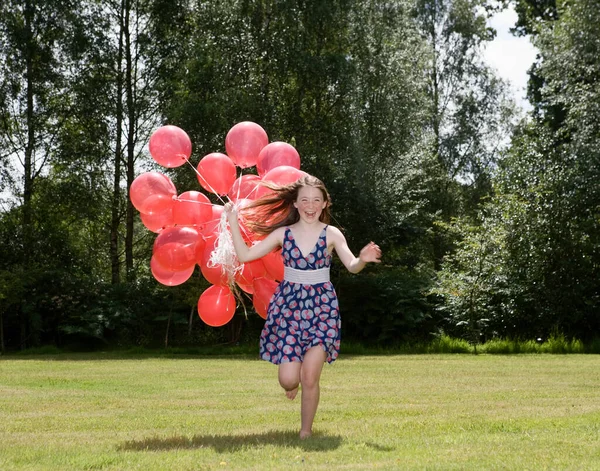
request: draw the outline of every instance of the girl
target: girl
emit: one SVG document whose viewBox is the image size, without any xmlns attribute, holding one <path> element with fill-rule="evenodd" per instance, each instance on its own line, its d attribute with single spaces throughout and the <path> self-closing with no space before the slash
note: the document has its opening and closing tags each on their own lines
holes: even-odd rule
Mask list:
<svg viewBox="0 0 600 471">
<path fill-rule="evenodd" d="M 294 399 L 302 384 L 300 439 L 310 437 L 320 395 L 319 382 L 324 361 L 331 363 L 338 357 L 340 342 L 340 319 L 335 289 L 328 279 L 332 253 L 334 249 L 344 265 L 351 273 L 359 273 L 368 262 L 380 262 L 381 249 L 372 242 L 365 246 L 358 257 L 354 256 L 340 230 L 330 225 L 330 197 L 323 183 L 315 177 L 306 176 L 291 184 L 281 187 L 269 187 L 274 193 L 261 198 L 245 208 L 248 213 L 245 224 L 256 233 L 267 236 L 262 241 L 251 247 L 247 246 L 240 231 L 236 209 L 230 202 L 224 206 L 231 229 L 233 242 L 238 259 L 243 263 L 258 259 L 281 247 L 285 270 L 284 279 L 277 288 L 268 308 L 267 318 L 260 340 L 260 357 L 279 366 L 279 381 L 289 399 Z"/>
</svg>

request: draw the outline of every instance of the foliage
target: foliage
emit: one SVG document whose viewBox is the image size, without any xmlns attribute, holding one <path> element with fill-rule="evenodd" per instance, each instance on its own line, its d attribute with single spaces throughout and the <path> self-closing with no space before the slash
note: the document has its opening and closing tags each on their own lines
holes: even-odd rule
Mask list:
<svg viewBox="0 0 600 471">
<path fill-rule="evenodd" d="M 537 22 L 535 42 L 540 49 L 540 61 L 535 71 L 542 84 L 532 121 L 522 123 L 513 137 L 511 149 L 501 163 L 496 180 L 496 193 L 480 213 L 481 223 L 473 227 L 466 223 L 458 224 L 457 230 L 462 241 L 455 254 L 450 254 L 440 275 L 439 293 L 444 295 L 443 309 L 449 312 L 455 326 L 467 320 L 475 331 L 483 329 L 485 336 L 545 338 L 556 331 L 570 338 L 591 339 L 600 328 L 598 280 L 600 219 L 599 152 L 600 126 L 597 119 L 600 100 L 597 87 L 600 68 L 598 45 L 600 36 L 598 11 L 593 1 L 581 0 L 558 5 L 559 16 Z"/>
<path fill-rule="evenodd" d="M 484 62 L 481 47 L 495 36 L 495 31 L 487 26 L 487 20 L 495 10 L 492 2 L 477 0 L 448 1 L 444 0 L 417 0 L 413 12 L 428 47 L 427 87 L 428 103 L 428 127 L 431 151 L 438 162 L 442 175 L 446 176 L 445 191 L 440 191 L 446 198 L 438 203 L 436 210 L 441 210 L 443 221 L 447 222 L 452 217 L 463 213 L 472 214 L 480 199 L 489 193 L 491 175 L 512 128 L 511 120 L 515 114 L 514 105 L 508 97 L 507 87 Z M 459 192 L 452 194 L 453 181 L 460 181 Z"/>
<path fill-rule="evenodd" d="M 517 34 L 521 36 L 537 34 L 539 26 L 542 22 L 551 21 L 558 19 L 557 3 L 556 0 L 515 0 L 515 9 L 518 15 L 518 19 L 514 29 Z"/>
<path fill-rule="evenodd" d="M 556 336 L 551 336 L 542 342 L 543 339 L 522 341 L 495 339 L 490 340 L 481 346 L 480 351 L 489 354 L 517 354 L 521 353 L 532 354 L 544 353 L 557 354 L 576 353 L 574 354 L 589 353 L 597 353 L 597 349 L 593 345 L 586 347 L 581 341 L 576 339 L 568 340 L 561 334 Z"/>
<path fill-rule="evenodd" d="M 491 335 L 506 335 L 504 331 L 498 332 L 494 330 L 507 321 L 499 300 L 508 288 L 505 268 L 500 261 L 505 249 L 505 234 L 502 226 L 491 225 L 486 218 L 481 224 L 473 225 L 465 221 L 457 221 L 447 229 L 457 233 L 459 240 L 455 251 L 447 256 L 438 275 L 438 283 L 431 293 L 441 296 L 442 301 L 438 308 L 448 324 L 446 330 L 450 333 L 462 333 L 475 345 Z"/>
<path fill-rule="evenodd" d="M 586 205 L 595 195 L 595 179 L 587 169 L 584 175 L 578 174 L 579 165 L 572 167 L 566 159 L 549 146 L 543 131 L 536 134 L 526 132 L 524 136 L 515 139 L 510 157 L 504 162 L 497 195 L 488 202 L 481 214 L 481 224 L 474 226 L 461 222 L 454 227 L 461 239 L 454 254 L 448 255 L 439 276 L 439 283 L 436 292 L 445 298 L 441 307 L 453 326 L 468 325 L 471 340 L 495 337 L 545 338 L 556 330 L 572 337 L 587 339 L 594 336 L 598 329 L 596 271 L 597 262 L 596 219 Z M 541 160 L 552 155 L 557 161 Z M 543 145 L 548 145 L 545 152 L 539 151 Z"/>
<path fill-rule="evenodd" d="M 192 166 L 208 152 L 223 151 L 224 136 L 234 123 L 248 119 L 264 126 L 271 139 L 293 143 L 301 155 L 303 169 L 322 178 L 333 196 L 334 224 L 342 228 L 354 252 L 372 239 L 383 247 L 384 263 L 357 276 L 333 272 L 343 312 L 345 338 L 386 347 L 406 341 L 420 342 L 445 333 L 477 343 L 497 338 L 546 339 L 552 334 L 589 341 L 600 328 L 598 278 L 600 239 L 599 10 L 593 0 L 559 1 L 519 0 L 519 32 L 532 34 L 541 55 L 531 72 L 530 95 L 535 110 L 513 133 L 509 149 L 505 148 L 515 115 L 501 82 L 481 61 L 481 46 L 494 35 L 485 22 L 498 3 L 481 0 L 308 1 L 274 0 L 71 2 L 10 0 L 0 5 L 0 187 L 4 200 L 0 214 L 0 313 L 8 350 L 50 343 L 62 346 L 182 346 L 255 341 L 261 321 L 252 313 L 246 318 L 241 307 L 230 326 L 209 329 L 198 321 L 193 308 L 206 284 L 198 275 L 181 287 L 165 288 L 153 280 L 148 268 L 154 236 L 143 227 L 127 198 L 127 188 L 137 173 L 157 168 L 144 149 L 150 131 L 162 123 L 176 124 L 188 132 L 194 144 Z M 200 189 L 194 171 L 188 165 L 164 170 L 182 190 Z"/>
<path fill-rule="evenodd" d="M 343 316 L 342 338 L 367 344 L 396 345 L 411 339 L 427 339 L 434 329 L 433 324 L 431 303 L 427 296 L 430 280 L 427 272 L 402 268 L 385 267 L 384 269 L 363 273 L 359 276 L 341 275 L 334 283 L 340 299 Z"/>
</svg>

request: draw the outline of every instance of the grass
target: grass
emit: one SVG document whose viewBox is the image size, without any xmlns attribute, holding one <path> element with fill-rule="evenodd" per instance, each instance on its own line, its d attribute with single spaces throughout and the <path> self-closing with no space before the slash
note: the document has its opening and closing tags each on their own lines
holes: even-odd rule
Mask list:
<svg viewBox="0 0 600 471">
<path fill-rule="evenodd" d="M 28 470 L 227 470 L 231 469 L 278 470 L 384 469 L 477 470 L 600 469 L 600 400 L 600 357 L 593 355 L 395 355 L 355 356 L 342 352 L 339 361 L 324 368 L 321 405 L 315 423 L 315 436 L 303 442 L 296 438 L 299 422 L 299 401 L 289 402 L 277 385 L 276 367 L 243 354 L 232 357 L 101 353 L 17 356 L 0 359 L 0 469 L 13 471 Z"/>
</svg>

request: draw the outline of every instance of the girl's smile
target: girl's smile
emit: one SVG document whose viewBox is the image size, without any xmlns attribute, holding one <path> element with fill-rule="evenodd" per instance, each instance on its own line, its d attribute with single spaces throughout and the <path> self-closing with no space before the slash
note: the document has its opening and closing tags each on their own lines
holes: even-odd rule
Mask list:
<svg viewBox="0 0 600 471">
<path fill-rule="evenodd" d="M 309 222 L 318 221 L 324 208 L 327 206 L 322 192 L 320 189 L 310 186 L 305 186 L 299 190 L 297 199 L 294 204 L 298 211 L 300 218 Z"/>
</svg>

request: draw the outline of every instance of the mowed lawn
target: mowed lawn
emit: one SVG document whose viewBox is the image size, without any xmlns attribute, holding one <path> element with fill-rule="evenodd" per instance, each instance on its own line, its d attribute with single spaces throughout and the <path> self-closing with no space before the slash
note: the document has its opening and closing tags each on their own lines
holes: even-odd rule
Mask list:
<svg viewBox="0 0 600 471">
<path fill-rule="evenodd" d="M 354 356 L 342 354 L 338 362 L 323 368 L 321 405 L 314 425 L 315 437 L 305 441 L 297 439 L 300 401 L 288 402 L 277 383 L 275 366 L 249 357 L 158 357 L 91 354 L 1 358 L 0 363 L 0 470 L 202 470 L 253 469 L 257 470 L 412 469 L 600 470 L 600 355 L 432 355 Z"/>
</svg>

